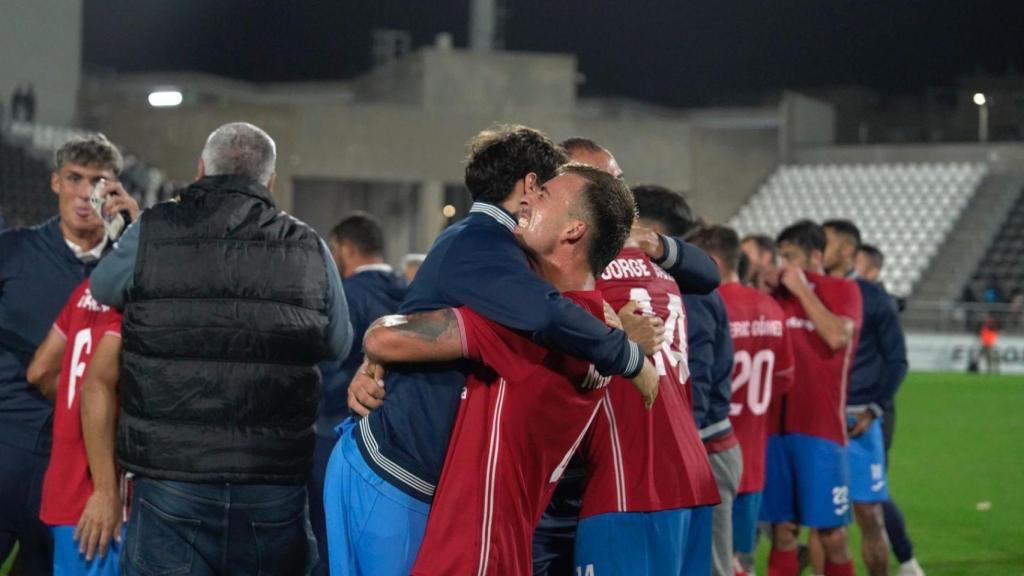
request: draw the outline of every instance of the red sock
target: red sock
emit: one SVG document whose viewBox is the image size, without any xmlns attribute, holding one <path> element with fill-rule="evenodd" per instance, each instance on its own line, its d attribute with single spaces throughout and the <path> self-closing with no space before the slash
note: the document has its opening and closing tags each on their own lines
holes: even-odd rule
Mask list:
<svg viewBox="0 0 1024 576">
<path fill-rule="evenodd" d="M 747 576 L 747 573 L 744 571 L 734 571 L 734 576 Z"/>
<path fill-rule="evenodd" d="M 852 560 L 841 564 L 834 564 L 826 560 L 825 569 L 825 576 L 855 576 L 854 567 Z"/>
<path fill-rule="evenodd" d="M 798 576 L 799 572 L 799 568 L 798 553 L 796 549 L 788 551 L 782 551 L 773 548 L 770 554 L 768 568 L 768 576 Z"/>
</svg>

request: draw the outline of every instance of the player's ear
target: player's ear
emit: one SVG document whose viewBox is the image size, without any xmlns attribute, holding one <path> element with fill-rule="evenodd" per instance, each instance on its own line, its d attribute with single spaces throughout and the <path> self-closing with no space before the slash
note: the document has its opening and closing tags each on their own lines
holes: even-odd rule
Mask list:
<svg viewBox="0 0 1024 576">
<path fill-rule="evenodd" d="M 587 223 L 582 220 L 574 219 L 569 224 L 563 234 L 563 236 L 568 242 L 573 243 L 577 242 L 583 238 L 587 230 Z"/>
<path fill-rule="evenodd" d="M 537 174 L 533 172 L 528 172 L 524 178 L 524 191 L 531 193 L 534 193 L 538 191 L 540 183 Z"/>
<path fill-rule="evenodd" d="M 51 173 L 51 189 L 55 194 L 59 194 L 60 188 L 59 183 L 60 185 L 60 174 L 56 171 Z"/>
</svg>

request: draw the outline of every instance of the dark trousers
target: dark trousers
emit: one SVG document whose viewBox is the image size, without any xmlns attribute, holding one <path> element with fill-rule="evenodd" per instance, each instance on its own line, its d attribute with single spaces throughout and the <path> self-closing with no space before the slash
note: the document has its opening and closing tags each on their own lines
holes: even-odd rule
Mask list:
<svg viewBox="0 0 1024 576">
<path fill-rule="evenodd" d="M 914 556 L 913 544 L 907 532 L 904 518 L 901 510 L 893 500 L 890 492 L 890 499 L 882 503 L 886 531 L 894 554 L 901 563 L 911 560 Z M 889 461 L 889 450 L 893 441 L 896 415 L 894 406 L 883 414 L 882 426 L 887 465 Z"/>
<path fill-rule="evenodd" d="M 309 510 L 312 529 L 318 544 L 319 561 L 312 571 L 313 576 L 328 576 L 329 570 L 329 565 L 323 495 L 326 469 L 333 449 L 338 440 L 333 431 L 330 437 L 317 434 L 315 447 L 313 468 L 308 486 L 309 492 Z"/>
<path fill-rule="evenodd" d="M 179 575 L 307 575 L 317 560 L 316 545 L 308 519 L 306 486 L 219 484 L 201 484 L 136 478 L 126 539 L 121 559 L 124 575 L 174 574 Z"/>
<path fill-rule="evenodd" d="M 52 537 L 47 527 L 39 518 L 41 494 L 44 474 L 49 460 L 48 456 L 0 443 L 0 562 L 6 559 L 15 542 L 20 542 L 19 562 L 27 574 L 47 576 L 52 573 L 53 567 Z"/>
</svg>

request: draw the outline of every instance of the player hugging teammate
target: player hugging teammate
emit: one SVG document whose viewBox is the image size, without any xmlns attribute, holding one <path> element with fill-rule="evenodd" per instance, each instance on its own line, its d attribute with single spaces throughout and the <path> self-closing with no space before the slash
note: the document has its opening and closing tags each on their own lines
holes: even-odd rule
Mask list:
<svg viewBox="0 0 1024 576">
<path fill-rule="evenodd" d="M 907 368 L 897 316 L 884 290 L 852 273 L 861 237 L 849 221 L 797 222 L 776 237 L 739 238 L 731 228 L 700 223 L 683 196 L 659 186 L 627 187 L 612 152 L 583 137 L 556 144 L 535 129 L 513 125 L 485 130 L 471 140 L 464 181 L 474 201 L 470 214 L 440 234 L 407 290 L 383 261 L 383 230 L 369 214 L 351 215 L 335 228 L 330 249 L 309 228 L 272 207 L 275 144 L 256 126 L 222 126 L 207 141 L 199 180 L 179 200 L 148 211 L 127 232 L 95 278 L 74 289 L 36 353 L 27 378 L 55 403 L 53 451 L 43 488 L 42 519 L 51 525 L 57 569 L 69 574 L 118 573 L 121 535 L 129 541 L 120 563 L 129 573 L 402 575 L 750 575 L 758 520 L 772 523 L 769 576 L 797 576 L 800 526 L 808 526 L 810 556 L 816 575 L 852 575 L 846 529 L 852 509 L 864 534 L 864 559 L 873 575 L 887 573 L 885 455 L 881 421 Z M 121 423 L 120 463 L 142 475 L 126 528 L 114 457 L 121 367 L 132 403 Z M 191 251 L 202 274 L 182 275 L 153 256 Z M 316 534 L 325 534 L 318 565 L 306 504 L 306 482 L 314 487 Z M 173 336 L 159 350 L 142 336 L 153 322 Z M 199 425 L 215 434 L 179 436 L 168 431 Z M 260 160 L 220 170 L 225 157 Z M 321 400 L 318 364 L 330 381 Z M 209 419 L 181 425 L 179 418 L 198 413 Z M 223 154 L 244 143 L 251 155 Z M 237 259 L 249 273 L 225 272 Z M 261 275 L 287 263 L 288 275 Z M 119 307 L 126 310 L 124 355 Z M 100 219 L 87 222 L 99 241 Z M 175 450 L 146 448 L 156 439 Z M 348 352 L 353 331 L 363 342 Z"/>
</svg>

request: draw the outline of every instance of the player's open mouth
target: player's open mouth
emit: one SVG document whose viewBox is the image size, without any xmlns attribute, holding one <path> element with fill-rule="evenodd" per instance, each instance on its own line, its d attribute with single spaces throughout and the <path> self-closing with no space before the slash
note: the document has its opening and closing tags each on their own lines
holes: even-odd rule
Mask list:
<svg viewBox="0 0 1024 576">
<path fill-rule="evenodd" d="M 521 209 L 518 215 L 517 223 L 517 227 L 521 230 L 525 230 L 529 226 L 530 220 L 530 211 L 527 209 Z"/>
</svg>

